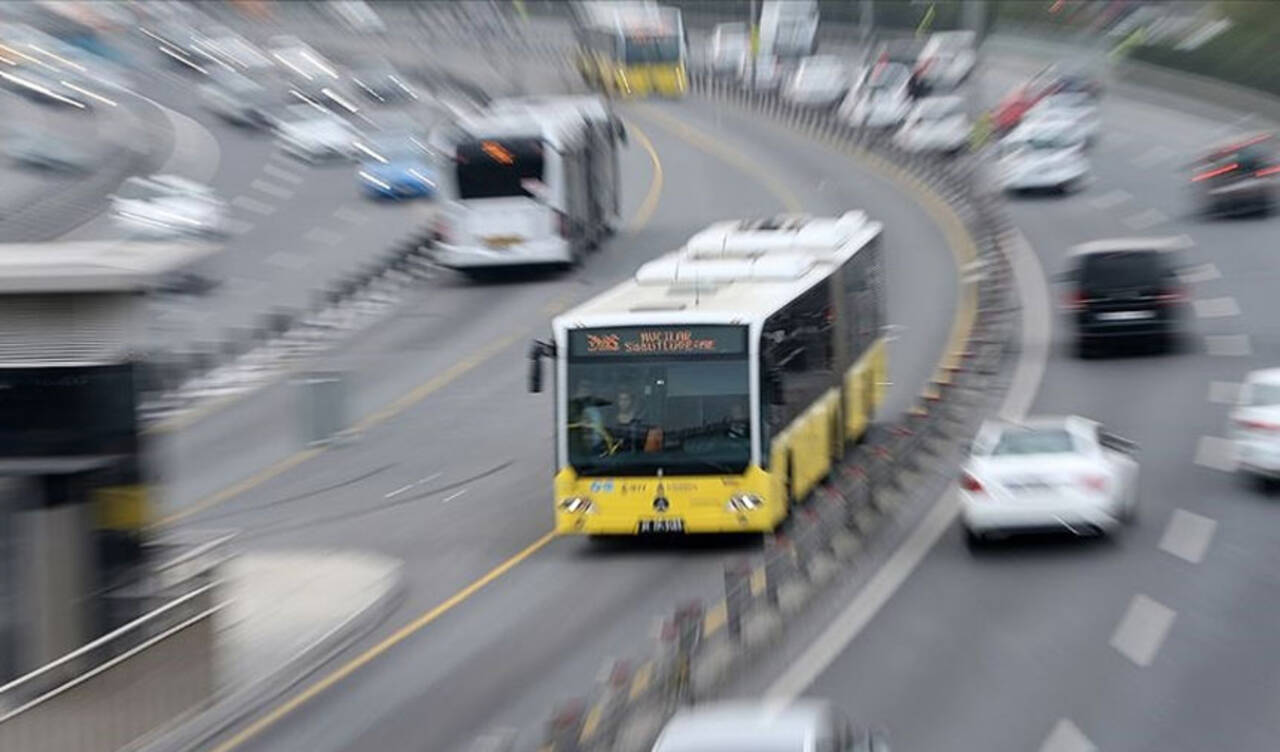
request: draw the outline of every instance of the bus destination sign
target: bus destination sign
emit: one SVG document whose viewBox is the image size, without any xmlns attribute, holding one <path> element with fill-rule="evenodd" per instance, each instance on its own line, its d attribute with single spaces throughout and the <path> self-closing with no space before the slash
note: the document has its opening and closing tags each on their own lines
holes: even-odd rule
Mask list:
<svg viewBox="0 0 1280 752">
<path fill-rule="evenodd" d="M 657 327 L 622 327 L 570 330 L 570 355 L 576 357 L 668 355 L 745 355 L 745 328 L 740 326 L 661 326 Z"/>
</svg>

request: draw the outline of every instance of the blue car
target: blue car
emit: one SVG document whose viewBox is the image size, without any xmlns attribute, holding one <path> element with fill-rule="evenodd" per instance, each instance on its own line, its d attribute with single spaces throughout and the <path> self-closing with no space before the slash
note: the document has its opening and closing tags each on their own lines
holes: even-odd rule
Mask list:
<svg viewBox="0 0 1280 752">
<path fill-rule="evenodd" d="M 357 176 L 366 195 L 379 198 L 430 198 L 435 196 L 437 191 L 437 175 L 431 161 L 429 152 L 413 138 L 391 140 L 376 140 L 363 146 L 360 151 L 364 158 L 357 171 Z"/>
</svg>

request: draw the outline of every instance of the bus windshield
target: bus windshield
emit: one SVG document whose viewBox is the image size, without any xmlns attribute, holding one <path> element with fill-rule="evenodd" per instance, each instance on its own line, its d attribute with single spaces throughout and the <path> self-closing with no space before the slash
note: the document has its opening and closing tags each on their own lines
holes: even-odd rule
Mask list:
<svg viewBox="0 0 1280 752">
<path fill-rule="evenodd" d="M 576 330 L 571 333 L 567 391 L 568 461 L 580 475 L 654 475 L 660 470 L 666 475 L 742 473 L 750 461 L 749 376 L 744 326 L 698 326 L 690 327 L 625 327 L 606 330 Z"/>
<path fill-rule="evenodd" d="M 681 55 L 681 47 L 679 38 L 675 35 L 668 36 L 627 36 L 624 41 L 624 62 L 629 65 L 644 64 L 673 64 L 679 62 Z"/>
</svg>

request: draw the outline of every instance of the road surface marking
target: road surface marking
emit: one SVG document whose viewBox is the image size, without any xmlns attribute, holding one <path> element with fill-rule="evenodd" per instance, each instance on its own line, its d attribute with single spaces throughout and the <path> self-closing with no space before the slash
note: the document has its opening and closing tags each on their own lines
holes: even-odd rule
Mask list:
<svg viewBox="0 0 1280 752">
<path fill-rule="evenodd" d="M 528 546 L 438 605 L 424 613 L 364 652 L 264 715 L 212 750 L 212 752 L 230 752 L 261 733 L 272 725 L 360 668 L 419 631 L 460 604 L 547 545 L 555 536 L 553 531 L 545 534 Z"/>
<path fill-rule="evenodd" d="M 951 489 L 938 500 L 928 514 L 854 599 L 765 692 L 766 697 L 791 700 L 803 693 L 859 633 L 909 576 L 959 513 L 955 490 Z M 1043 376 L 1049 350 L 1051 316 L 1048 291 L 1042 266 L 1023 236 L 1016 231 L 1011 234 L 1011 265 L 1023 312 L 1018 357 L 1011 383 L 1004 397 L 999 414 L 1015 422 L 1025 417 Z"/>
<path fill-rule="evenodd" d="M 1210 382 L 1209 401 L 1216 404 L 1224 404 L 1233 405 L 1238 402 L 1240 390 L 1242 385 L 1236 382 L 1216 381 Z"/>
<path fill-rule="evenodd" d="M 1219 318 L 1240 315 L 1241 311 L 1233 297 L 1220 297 L 1219 298 L 1197 299 L 1192 302 L 1196 315 L 1200 318 Z"/>
<path fill-rule="evenodd" d="M 1143 594 L 1139 594 L 1134 597 L 1111 639 L 1110 645 L 1138 666 L 1146 667 L 1151 664 L 1170 630 L 1176 614 L 1173 610 Z"/>
<path fill-rule="evenodd" d="M 335 231 L 319 227 L 315 227 L 307 231 L 303 236 L 304 240 L 310 242 L 333 246 L 340 242 L 344 236 L 343 234 Z"/>
<path fill-rule="evenodd" d="M 1252 349 L 1248 335 L 1207 335 L 1205 339 L 1207 352 L 1211 355 L 1239 357 L 1251 355 Z"/>
<path fill-rule="evenodd" d="M 277 180 L 293 185 L 297 185 L 304 181 L 302 177 L 288 170 L 282 168 L 274 164 L 269 163 L 263 166 L 263 172 L 267 175 Z"/>
<path fill-rule="evenodd" d="M 384 495 L 384 499 L 388 499 L 393 498 L 398 495 L 413 488 L 415 484 L 407 484 L 399 488 Z"/>
<path fill-rule="evenodd" d="M 468 492 L 468 489 L 464 488 L 444 498 L 441 503 L 446 504 L 462 496 Z"/>
<path fill-rule="evenodd" d="M 1236 466 L 1234 442 L 1225 438 L 1209 436 L 1202 436 L 1199 440 L 1194 460 L 1196 464 L 1213 469 L 1228 472 L 1234 471 Z"/>
<path fill-rule="evenodd" d="M 274 206 L 244 195 L 240 195 L 231 200 L 232 205 L 263 216 L 268 216 L 274 213 L 278 209 Z"/>
<path fill-rule="evenodd" d="M 1221 278 L 1221 274 L 1217 267 L 1212 263 L 1204 263 L 1185 270 L 1179 273 L 1179 277 L 1183 284 L 1194 284 L 1213 280 Z"/>
<path fill-rule="evenodd" d="M 1158 145 L 1149 149 L 1130 161 L 1133 165 L 1144 169 L 1153 167 L 1173 155 L 1174 151 L 1162 145 Z"/>
<path fill-rule="evenodd" d="M 1133 198 L 1132 194 L 1126 191 L 1120 189 L 1116 189 L 1089 200 L 1089 203 L 1094 209 L 1105 210 L 1113 208 L 1125 203 Z"/>
<path fill-rule="evenodd" d="M 1210 518 L 1181 509 L 1176 509 L 1158 545 L 1159 549 L 1192 563 L 1201 563 L 1216 529 L 1217 522 Z"/>
<path fill-rule="evenodd" d="M 640 104 L 638 108 L 665 130 L 686 142 L 734 166 L 749 176 L 754 178 L 779 200 L 788 213 L 802 213 L 804 206 L 795 193 L 772 172 L 751 159 L 738 150 L 728 146 L 697 129 L 663 112 L 652 105 Z"/>
<path fill-rule="evenodd" d="M 1156 209 L 1148 209 L 1148 210 L 1129 216 L 1123 220 L 1126 225 L 1132 229 L 1137 230 L 1145 230 L 1168 221 L 1168 216 Z"/>
<path fill-rule="evenodd" d="M 1097 752 L 1097 747 L 1080 730 L 1075 724 L 1066 718 L 1062 718 L 1057 722 L 1049 735 L 1041 746 L 1039 752 Z"/>
<path fill-rule="evenodd" d="M 264 261 L 266 264 L 277 267 L 296 271 L 306 266 L 309 261 L 307 257 L 302 255 L 279 251 L 268 256 Z"/>
<path fill-rule="evenodd" d="M 341 207 L 332 214 L 334 218 L 346 223 L 356 225 L 361 225 L 365 223 L 369 220 L 369 216 L 365 213 L 357 209 L 349 207 Z"/>
<path fill-rule="evenodd" d="M 226 232 L 232 235 L 242 235 L 250 231 L 255 227 L 255 223 L 248 220 L 237 218 L 230 218 L 225 221 L 225 226 Z"/>
<path fill-rule="evenodd" d="M 652 142 L 645 132 L 633 123 L 628 122 L 629 131 L 633 132 L 650 159 L 652 167 L 652 176 L 650 185 L 645 197 L 628 224 L 628 229 L 634 232 L 647 225 L 656 210 L 663 188 L 665 179 L 662 165 Z"/>
<path fill-rule="evenodd" d="M 278 199 L 286 200 L 294 196 L 295 192 L 294 189 L 274 184 L 262 179 L 256 179 L 250 183 L 250 188 Z"/>
</svg>

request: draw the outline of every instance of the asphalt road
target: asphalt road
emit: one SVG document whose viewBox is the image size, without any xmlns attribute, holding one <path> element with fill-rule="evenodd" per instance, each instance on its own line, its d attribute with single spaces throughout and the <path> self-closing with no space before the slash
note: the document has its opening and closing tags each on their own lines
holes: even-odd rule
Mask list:
<svg viewBox="0 0 1280 752">
<path fill-rule="evenodd" d="M 1276 500 L 1230 474 L 1224 436 L 1227 401 L 1247 370 L 1274 365 L 1280 340 L 1272 310 L 1278 272 L 1274 252 L 1280 218 L 1206 221 L 1191 217 L 1183 165 L 1202 146 L 1227 134 L 1243 113 L 1224 113 L 1166 96 L 1155 98 L 1120 84 L 1112 88 L 1103 107 L 1104 134 L 1093 155 L 1095 182 L 1071 196 L 1014 200 L 1010 213 L 1049 274 L 1062 269 L 1070 245 L 1100 238 L 1142 235 L 1188 236 L 1194 243 L 1184 281 L 1193 300 L 1187 348 L 1167 356 L 1127 353 L 1085 362 L 1073 357 L 1063 319 L 1054 318 L 1049 365 L 1031 412 L 1090 415 L 1141 445 L 1141 509 L 1138 523 L 1110 541 L 1028 540 L 969 554 L 956 525 L 946 531 L 892 597 L 803 692 L 833 698 L 857 718 L 886 727 L 896 750 L 1124 750 L 1271 749 L 1280 730 L 1273 704 L 1280 668 L 1271 658 L 1280 646 L 1276 630 L 1280 533 L 1273 523 Z M 980 86 L 983 97 L 994 97 L 1035 68 L 1035 61 L 993 56 Z M 783 668 L 745 680 L 737 692 L 756 695 L 770 688 Z"/>
<path fill-rule="evenodd" d="M 654 168 L 641 143 L 650 138 L 661 165 L 661 192 L 652 218 L 618 237 L 573 274 L 481 286 L 445 274 L 424 285 L 400 313 L 317 365 L 349 372 L 354 415 L 366 414 L 418 386 L 411 402 L 366 423 L 359 441 L 315 455 L 290 455 L 298 445 L 288 383 L 260 392 L 165 439 L 171 506 L 184 525 L 240 529 L 244 547 L 364 548 L 406 560 L 407 600 L 364 648 L 449 598 L 546 534 L 550 527 L 549 484 L 551 476 L 549 400 L 524 393 L 525 343 L 546 331 L 550 315 L 625 277 L 645 260 L 672 248 L 712 220 L 802 209 L 825 214 L 859 207 L 886 223 L 890 322 L 899 325 L 891 356 L 894 381 L 888 411 L 900 410 L 923 384 L 940 354 L 953 313 L 956 283 L 953 258 L 937 228 L 907 194 L 818 145 L 691 99 L 680 103 L 645 103 L 622 108 L 635 133 L 623 161 L 626 213 L 634 215 L 653 186 Z M 725 558 L 755 549 L 759 539 L 703 541 L 673 547 L 599 546 L 570 537 L 547 542 L 519 565 L 237 749 L 291 750 L 456 749 L 493 726 L 520 729 L 523 746 L 536 743 L 540 724 L 554 699 L 584 691 L 608 657 L 644 650 L 656 619 L 681 598 L 715 596 Z M 282 462 L 210 503 L 207 494 L 281 458 Z"/>
</svg>

